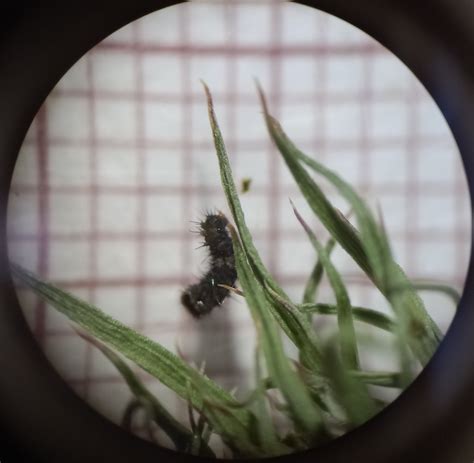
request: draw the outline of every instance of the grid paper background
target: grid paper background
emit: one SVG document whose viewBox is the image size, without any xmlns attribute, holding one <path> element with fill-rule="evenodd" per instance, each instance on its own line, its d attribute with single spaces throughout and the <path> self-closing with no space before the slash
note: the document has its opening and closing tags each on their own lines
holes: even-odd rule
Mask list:
<svg viewBox="0 0 474 463">
<path fill-rule="evenodd" d="M 9 251 L 12 259 L 88 301 L 175 351 L 177 344 L 187 360 L 198 364 L 206 357 L 207 373 L 225 386 L 244 388 L 251 381 L 254 331 L 244 304 L 237 298 L 198 324 L 179 305 L 180 289 L 198 277 L 206 258 L 190 228 L 206 209 L 227 209 L 221 189 L 200 77 L 210 86 L 237 181 L 252 178 L 251 190 L 242 197 L 244 211 L 264 261 L 291 296 L 298 300 L 316 256 L 289 208 L 289 196 L 308 220 L 312 217 L 292 179 L 267 136 L 253 82 L 257 76 L 269 97 L 270 109 L 297 145 L 341 174 L 372 202 L 381 206 L 398 261 L 411 277 L 434 278 L 462 289 L 470 251 L 470 204 L 459 152 L 442 115 L 429 95 L 400 61 L 370 37 L 341 20 L 300 5 L 279 2 L 199 1 L 172 7 L 143 18 L 114 33 L 77 62 L 54 89 L 33 122 L 17 161 L 9 207 Z M 17 290 L 33 333 L 56 369 L 79 395 L 111 420 L 118 422 L 131 394 L 108 362 L 74 333 L 66 320 L 26 291 Z M 348 280 L 352 303 L 385 309 L 384 303 L 341 250 L 334 252 L 334 262 Z M 444 297 L 426 294 L 425 303 L 445 331 L 454 313 Z M 176 415 L 186 419 L 180 400 L 143 373 L 143 378 Z M 381 359 L 367 354 L 364 361 L 370 367 L 390 362 L 388 354 Z M 325 183 L 327 195 L 345 212 L 348 208 Z M 321 290 L 321 299 L 332 299 L 327 283 Z M 321 237 L 328 236 L 314 219 L 312 224 Z"/>
</svg>

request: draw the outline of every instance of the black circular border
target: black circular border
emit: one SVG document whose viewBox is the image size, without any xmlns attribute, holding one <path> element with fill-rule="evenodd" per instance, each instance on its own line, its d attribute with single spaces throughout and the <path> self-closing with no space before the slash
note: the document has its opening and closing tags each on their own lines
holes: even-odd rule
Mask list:
<svg viewBox="0 0 474 463">
<path fill-rule="evenodd" d="M 25 1 L 12 8 L 1 7 L 3 28 L 0 34 L 0 125 L 2 132 L 0 140 L 0 329 L 0 452 L 10 450 L 13 459 L 5 461 L 84 462 L 175 461 L 190 462 L 202 460 L 159 448 L 126 433 L 92 410 L 69 389 L 40 352 L 25 322 L 14 291 L 8 268 L 6 237 L 6 209 L 11 178 L 17 154 L 33 117 L 52 88 L 77 59 L 108 35 L 124 25 L 153 11 L 180 2 L 141 0 L 132 1 L 92 0 L 62 2 L 43 0 L 40 7 L 32 1 Z M 464 293 L 455 318 L 442 344 L 430 363 L 409 389 L 398 399 L 368 423 L 323 447 L 300 454 L 268 460 L 331 463 L 353 461 L 360 462 L 470 462 L 474 457 L 474 364 L 470 354 L 474 352 L 473 267 L 470 262 Z M 472 196 L 473 185 L 474 133 L 471 127 L 474 116 L 474 32 L 474 6 L 470 0 L 457 0 L 455 5 L 442 0 L 409 2 L 404 0 L 316 0 L 298 2 L 334 14 L 367 32 L 401 58 L 424 84 L 438 103 L 452 130 L 461 152 Z"/>
</svg>

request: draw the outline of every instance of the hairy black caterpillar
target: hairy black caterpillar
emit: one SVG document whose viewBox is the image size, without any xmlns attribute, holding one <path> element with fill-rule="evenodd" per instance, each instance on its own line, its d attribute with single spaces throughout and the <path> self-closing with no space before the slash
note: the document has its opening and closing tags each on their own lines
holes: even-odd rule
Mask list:
<svg viewBox="0 0 474 463">
<path fill-rule="evenodd" d="M 183 292 L 181 296 L 181 302 L 189 311 L 193 316 L 197 318 L 209 313 L 216 305 L 221 305 L 229 294 L 229 290 L 218 285 L 233 286 L 237 278 L 233 251 L 232 240 L 227 229 L 228 220 L 222 213 L 216 214 L 207 214 L 204 220 L 199 223 L 199 232 L 204 239 L 203 245 L 209 248 L 210 262 L 209 271 L 202 277 L 198 283 L 188 286 Z"/>
</svg>

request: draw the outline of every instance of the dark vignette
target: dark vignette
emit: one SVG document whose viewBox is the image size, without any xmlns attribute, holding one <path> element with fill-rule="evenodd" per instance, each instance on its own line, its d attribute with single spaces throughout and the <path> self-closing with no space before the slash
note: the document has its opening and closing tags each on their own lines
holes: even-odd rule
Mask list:
<svg viewBox="0 0 474 463">
<path fill-rule="evenodd" d="M 23 0 L 13 6 L 0 6 L 0 126 L 2 130 L 0 145 L 0 370 L 0 461 L 68 462 L 199 461 L 194 458 L 158 448 L 124 432 L 87 406 L 73 393 L 52 368 L 32 338 L 16 299 L 7 265 L 5 219 L 9 187 L 16 156 L 32 119 L 51 89 L 73 63 L 98 42 L 123 25 L 155 10 L 178 2 L 142 0 L 131 1 L 91 0 L 61 2 L 52 0 L 43 0 L 40 8 L 37 2 Z M 474 347 L 473 276 L 470 264 L 463 297 L 457 314 L 442 345 L 428 366 L 410 388 L 384 411 L 362 427 L 323 447 L 290 457 L 268 460 L 335 463 L 351 461 L 371 463 L 420 462 L 472 462 L 474 457 L 474 364 L 471 357 Z M 298 2 L 335 14 L 369 33 L 401 58 L 422 81 L 440 106 L 454 134 L 462 154 L 471 193 L 473 187 L 474 131 L 469 129 L 474 117 L 474 32 L 474 4 L 468 0 L 435 0 L 414 2 L 406 0 L 315 0 Z"/>
</svg>

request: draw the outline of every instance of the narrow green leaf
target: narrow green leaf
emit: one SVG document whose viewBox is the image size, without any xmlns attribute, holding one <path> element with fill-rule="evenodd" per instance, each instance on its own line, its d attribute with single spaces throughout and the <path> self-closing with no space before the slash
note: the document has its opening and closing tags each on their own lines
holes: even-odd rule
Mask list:
<svg viewBox="0 0 474 463">
<path fill-rule="evenodd" d="M 207 96 L 209 117 L 220 169 L 222 186 L 239 233 L 245 255 L 254 273 L 262 287 L 270 309 L 273 316 L 285 333 L 299 349 L 302 359 L 315 375 L 321 373 L 321 367 L 318 361 L 318 348 L 313 330 L 309 329 L 307 316 L 298 310 L 288 310 L 293 304 L 283 290 L 276 282 L 263 264 L 253 243 L 251 235 L 245 222 L 244 216 L 233 178 L 230 163 L 226 151 L 224 142 L 215 116 L 211 94 L 207 86 L 203 83 Z M 279 300 L 275 299 L 275 294 L 279 295 Z M 336 210 L 335 214 L 340 213 Z"/>
<path fill-rule="evenodd" d="M 307 304 L 316 302 L 316 296 L 318 288 L 322 279 L 323 273 L 323 267 L 321 263 L 318 258 L 308 280 L 305 287 L 302 300 L 302 304 Z M 337 241 L 331 236 L 326 244 L 325 248 L 328 255 L 330 257 Z M 349 213 L 344 216 L 340 213 L 341 216 L 347 219 L 352 212 L 350 209 Z"/>
<path fill-rule="evenodd" d="M 332 390 L 338 404 L 342 406 L 352 427 L 356 427 L 364 423 L 378 412 L 379 410 L 376 404 L 369 394 L 366 385 L 352 372 L 346 368 L 345 363 L 338 354 L 334 343 L 331 339 L 324 348 L 323 351 L 324 366 L 332 385 Z"/>
<path fill-rule="evenodd" d="M 317 345 L 316 334 L 312 327 L 311 322 L 306 318 L 301 316 L 301 312 L 298 307 L 290 301 L 284 298 L 272 289 L 270 287 L 266 287 L 267 299 L 270 305 L 279 306 L 278 311 L 286 311 L 289 315 L 289 316 L 294 318 L 294 322 L 299 332 L 297 345 L 300 350 L 300 354 L 305 360 L 305 365 L 310 367 L 315 373 L 321 374 L 321 356 Z"/>
<path fill-rule="evenodd" d="M 255 414 L 258 418 L 257 423 L 257 430 L 259 434 L 259 440 L 267 455 L 279 455 L 283 453 L 289 453 L 290 449 L 283 444 L 279 440 L 267 406 L 266 397 L 266 386 L 262 379 L 261 354 L 258 342 L 255 351 L 255 379 L 256 381 Z"/>
<path fill-rule="evenodd" d="M 296 424 L 301 429 L 310 436 L 316 437 L 322 430 L 321 414 L 312 401 L 310 396 L 303 383 L 290 366 L 289 362 L 284 353 L 282 342 L 274 325 L 267 299 L 261 286 L 255 278 L 251 268 L 246 259 L 244 251 L 236 232 L 233 227 L 229 226 L 232 238 L 236 265 L 239 281 L 242 287 L 255 324 L 270 376 L 282 393 L 290 408 Z"/>
<path fill-rule="evenodd" d="M 403 380 L 399 372 L 383 372 L 375 371 L 377 372 L 359 371 L 352 371 L 351 373 L 354 377 L 358 378 L 365 383 L 378 386 L 393 388 L 403 388 Z"/>
<path fill-rule="evenodd" d="M 389 301 L 400 322 L 398 333 L 400 340 L 400 349 L 407 343 L 423 365 L 427 363 L 438 346 L 441 339 L 441 332 L 426 311 L 422 302 L 402 270 L 392 259 L 389 245 L 384 232 L 377 224 L 371 212 L 356 192 L 336 174 L 300 151 L 286 135 L 278 122 L 269 114 L 263 91 L 258 87 L 266 121 L 269 132 L 310 206 L 331 234 L 338 242 L 353 258 Z M 300 164 L 302 162 L 328 179 L 351 205 L 355 213 L 360 230 L 360 234 L 333 208 L 319 187 Z"/>
<path fill-rule="evenodd" d="M 224 141 L 215 115 L 212 97 L 209 89 L 206 84 L 202 82 L 207 98 L 209 118 L 220 169 L 221 181 L 225 195 L 243 245 L 253 267 L 255 272 L 271 286 L 276 292 L 282 292 L 282 290 L 265 267 L 253 242 L 253 239 L 245 221 L 245 216 L 239 198 L 236 186 L 232 176 L 232 172 Z"/>
<path fill-rule="evenodd" d="M 320 260 L 318 259 L 309 277 L 304 290 L 302 301 L 303 304 L 314 303 L 316 299 L 316 294 L 323 276 L 323 266 Z M 336 243 L 335 239 L 331 237 L 328 241 L 325 248 L 329 257 L 334 248 Z"/>
<path fill-rule="evenodd" d="M 151 417 L 163 431 L 167 434 L 174 444 L 177 450 L 184 451 L 192 439 L 192 433 L 184 426 L 173 417 L 159 401 L 145 386 L 126 363 L 111 349 L 104 344 L 82 332 L 77 331 L 79 335 L 85 339 L 104 354 L 104 355 L 117 369 L 142 407 L 146 404 L 150 404 Z M 207 447 L 203 449 L 206 456 L 215 456 L 211 449 Z"/>
<path fill-rule="evenodd" d="M 340 275 L 332 263 L 325 249 L 319 241 L 314 233 L 300 215 L 292 202 L 293 210 L 298 220 L 306 232 L 310 241 L 317 252 L 320 261 L 327 275 L 336 299 L 338 325 L 339 329 L 339 335 L 341 346 L 341 354 L 346 366 L 351 369 L 357 370 L 359 366 L 358 351 L 355 330 L 353 322 L 350 298 Z"/>
<path fill-rule="evenodd" d="M 204 403 L 203 393 L 224 407 L 226 403 L 235 404 L 236 400 L 226 391 L 204 375 L 200 374 L 175 355 L 157 343 L 129 328 L 92 305 L 54 286 L 42 281 L 33 274 L 11 262 L 12 274 L 24 284 L 91 335 L 114 348 L 160 381 L 186 400 L 187 396 L 186 384 L 191 381 L 193 388 L 190 398 L 194 407 L 201 411 Z M 235 408 L 232 414 L 220 417 L 216 422 L 210 422 L 217 432 L 224 435 L 230 440 L 234 439 L 234 444 L 242 449 L 249 455 L 260 455 L 260 450 L 250 442 L 249 438 L 241 434 L 232 435 L 232 429 L 245 429 L 252 420 L 252 415 L 248 410 Z M 201 393 L 197 393 L 198 388 Z"/>
<path fill-rule="evenodd" d="M 355 259 L 358 264 L 368 275 L 372 277 L 372 270 L 370 264 L 359 235 L 344 216 L 335 208 L 331 204 L 317 184 L 312 179 L 306 171 L 301 166 L 294 152 L 296 149 L 289 141 L 283 132 L 282 128 L 275 119 L 271 117 L 268 111 L 267 104 L 263 92 L 258 85 L 258 89 L 268 130 L 272 139 L 278 148 L 309 205 L 327 229 L 340 245 Z"/>
<path fill-rule="evenodd" d="M 391 318 L 384 314 L 375 310 L 356 306 L 352 306 L 352 312 L 354 319 L 379 328 L 386 331 L 393 332 L 395 329 L 395 323 Z M 303 304 L 297 307 L 304 312 L 326 315 L 337 315 L 337 308 L 334 304 L 318 303 L 316 304 Z"/>
<path fill-rule="evenodd" d="M 299 317 L 298 320 L 300 332 L 308 339 L 313 342 L 306 343 L 302 343 L 302 347 L 299 350 L 299 358 L 301 363 L 293 361 L 301 374 L 307 368 L 311 373 L 312 382 L 318 382 L 318 394 L 316 395 L 310 390 L 311 397 L 318 407 L 325 411 L 331 408 L 333 401 L 329 387 L 328 377 L 323 367 L 323 363 L 320 351 L 316 346 L 315 338 L 316 336 L 311 323 L 308 319 Z M 269 303 L 279 305 L 289 313 L 294 314 L 301 312 L 300 307 L 285 299 L 271 289 L 267 287 L 267 293 L 270 297 Z M 304 381 L 305 374 L 300 375 Z"/>
<path fill-rule="evenodd" d="M 246 224 L 244 215 L 233 178 L 230 164 L 225 147 L 224 141 L 216 119 L 211 93 L 205 83 L 203 83 L 207 98 L 209 118 L 219 164 L 222 186 L 245 252 L 246 257 L 255 275 L 259 280 L 265 290 L 270 288 L 290 303 L 289 298 L 268 271 L 261 260 L 258 252 L 253 243 L 252 237 Z M 305 352 L 317 351 L 317 347 L 307 336 L 305 331 L 301 330 L 301 326 L 307 323 L 306 316 L 296 311 L 292 313 L 282 308 L 280 304 L 269 303 L 273 315 L 285 333 L 299 349 Z M 267 298 L 271 301 L 273 300 L 267 293 Z"/>
<path fill-rule="evenodd" d="M 419 280 L 412 280 L 413 287 L 419 291 L 430 291 L 443 293 L 451 299 L 456 307 L 457 307 L 461 299 L 461 295 L 460 292 L 451 286 L 434 282 L 425 281 Z"/>
</svg>

